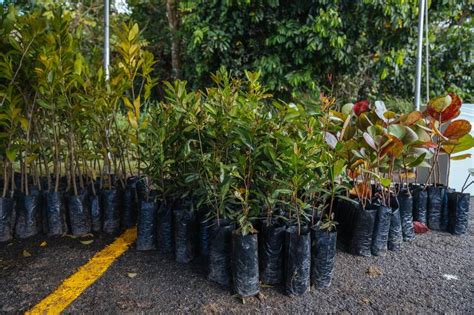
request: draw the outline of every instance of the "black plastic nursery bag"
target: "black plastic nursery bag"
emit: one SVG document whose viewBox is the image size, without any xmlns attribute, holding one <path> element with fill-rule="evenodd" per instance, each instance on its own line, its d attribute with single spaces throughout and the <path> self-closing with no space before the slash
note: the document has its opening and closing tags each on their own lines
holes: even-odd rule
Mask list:
<svg viewBox="0 0 474 315">
<path fill-rule="evenodd" d="M 68 208 L 70 225 L 70 229 L 73 235 L 78 236 L 85 235 L 91 231 L 91 225 L 90 206 L 88 196 L 85 192 L 83 195 L 72 195 L 68 196 Z"/>
<path fill-rule="evenodd" d="M 48 224 L 48 236 L 60 236 L 68 232 L 66 220 L 66 211 L 62 192 L 48 192 L 46 196 L 46 208 Z"/>
<path fill-rule="evenodd" d="M 1 197 L 0 200 L 0 242 L 5 242 L 10 241 L 13 237 L 13 232 L 15 221 L 15 200 L 12 198 L 5 198 Z"/>
<path fill-rule="evenodd" d="M 285 293 L 289 296 L 298 296 L 303 294 L 309 290 L 310 286 L 311 247 L 311 240 L 309 230 L 307 227 L 301 228 L 300 234 L 298 234 L 298 226 L 291 226 L 286 230 L 285 239 L 285 262 L 284 266 L 285 274 Z"/>
<path fill-rule="evenodd" d="M 188 263 L 194 259 L 196 255 L 197 245 L 198 227 L 197 216 L 195 211 L 191 210 L 177 209 L 174 213 L 175 257 L 177 263 Z"/>
<path fill-rule="evenodd" d="M 392 251 L 397 251 L 401 250 L 401 248 L 403 241 L 403 235 L 402 231 L 401 218 L 400 214 L 398 201 L 393 197 L 394 202 L 391 203 L 392 210 L 391 215 L 390 222 L 390 226 L 388 240 L 388 249 Z"/>
<path fill-rule="evenodd" d="M 428 198 L 427 219 L 428 227 L 433 230 L 441 230 L 441 214 L 443 205 L 443 201 L 445 194 L 445 188 L 442 186 L 431 186 L 427 188 L 428 194 Z"/>
<path fill-rule="evenodd" d="M 238 294 L 243 297 L 253 296 L 259 293 L 259 276 L 258 253 L 258 239 L 257 234 L 248 234 L 244 236 L 239 233 L 233 235 L 233 256 L 232 260 L 233 264 L 233 277 L 234 291 Z"/>
<path fill-rule="evenodd" d="M 359 208 L 357 213 L 357 217 L 355 221 L 353 236 L 351 242 L 351 252 L 355 255 L 369 257 L 367 256 L 371 256 L 371 251 L 373 235 L 374 228 L 377 211 L 377 207 L 373 205 L 368 205 L 366 209 Z"/>
<path fill-rule="evenodd" d="M 232 278 L 231 258 L 232 250 L 232 233 L 236 226 L 227 221 L 222 219 L 218 222 L 214 219 L 211 232 L 211 238 L 209 250 L 208 267 L 208 279 L 221 285 L 228 286 L 231 284 Z"/>
<path fill-rule="evenodd" d="M 173 252 L 174 235 L 173 230 L 173 212 L 170 206 L 165 202 L 160 204 L 157 215 L 157 248 L 160 253 L 169 253 Z"/>
<path fill-rule="evenodd" d="M 280 283 L 283 281 L 283 260 L 285 236 L 286 226 L 276 223 L 268 225 L 264 222 L 262 225 L 260 236 L 260 250 L 259 254 L 260 262 L 260 278 L 264 284 L 272 285 Z"/>
<path fill-rule="evenodd" d="M 448 231 L 455 235 L 461 235 L 466 233 L 468 228 L 468 220 L 470 205 L 470 194 L 468 193 L 452 192 L 448 194 L 449 202 L 449 222 Z"/>
<path fill-rule="evenodd" d="M 22 239 L 32 236 L 36 235 L 39 231 L 40 226 L 39 224 L 40 210 L 41 212 L 40 204 L 40 200 L 38 195 L 29 195 L 27 196 L 22 194 L 17 198 L 16 207 L 16 215 L 15 236 Z"/>
<path fill-rule="evenodd" d="M 403 241 L 411 241 L 415 239 L 415 234 L 413 226 L 413 199 L 411 195 L 406 191 L 401 191 L 397 197 L 399 205 L 401 221 L 402 225 Z"/>
<path fill-rule="evenodd" d="M 103 231 L 107 233 L 112 234 L 117 233 L 120 229 L 120 222 L 122 203 L 121 193 L 115 189 L 111 189 L 107 190 L 102 190 L 101 195 L 101 209 L 103 213 Z"/>
<path fill-rule="evenodd" d="M 90 198 L 90 203 L 91 223 L 91 228 L 93 232 L 100 232 L 102 227 L 102 213 L 101 208 L 100 197 L 97 195 L 91 195 Z"/>
<path fill-rule="evenodd" d="M 335 264 L 336 254 L 337 233 L 335 230 L 331 231 L 321 230 L 318 224 L 311 229 L 312 242 L 311 257 L 311 283 L 318 289 L 329 287 L 331 283 Z"/>
<path fill-rule="evenodd" d="M 141 204 L 138 216 L 137 231 L 137 235 L 136 248 L 141 251 L 152 250 L 156 249 L 156 224 L 158 208 L 156 201 L 142 201 Z"/>
<path fill-rule="evenodd" d="M 377 256 L 382 256 L 386 254 L 388 244 L 388 240 L 392 215 L 392 208 L 381 205 L 377 207 L 377 211 L 375 221 L 373 235 L 371 251 L 372 255 Z"/>
</svg>

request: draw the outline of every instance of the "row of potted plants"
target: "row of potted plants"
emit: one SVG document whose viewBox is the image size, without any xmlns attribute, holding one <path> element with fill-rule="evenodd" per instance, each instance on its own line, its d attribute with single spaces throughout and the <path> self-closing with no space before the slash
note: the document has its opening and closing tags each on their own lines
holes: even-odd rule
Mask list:
<svg viewBox="0 0 474 315">
<path fill-rule="evenodd" d="M 151 91 L 156 81 L 151 75 L 154 62 L 152 54 L 144 49 L 137 24 L 120 24 L 112 40 L 113 61 L 110 66 L 110 78 L 103 71 L 101 51 L 89 41 L 94 32 L 94 22 L 77 12 L 68 10 L 63 6 L 51 4 L 28 12 L 17 12 L 12 5 L 0 14 L 0 131 L 1 142 L 0 151 L 2 175 L 0 205 L 0 241 L 7 241 L 15 234 L 19 237 L 30 237 L 43 228 L 48 235 L 61 235 L 68 232 L 78 236 L 100 228 L 108 232 L 119 231 L 121 218 L 125 226 L 133 224 L 132 186 L 137 182 L 139 186 L 145 186 L 141 174 L 143 166 L 140 143 L 146 122 L 143 116 L 149 103 Z M 119 207 L 123 198 L 125 206 Z M 38 227 L 41 220 L 45 226 Z"/>
<path fill-rule="evenodd" d="M 139 213 L 137 248 L 145 250 L 174 243 L 176 260 L 185 263 L 194 259 L 197 245 L 191 240 L 199 240 L 201 250 L 208 259 L 209 279 L 226 286 L 233 282 L 235 291 L 242 296 L 257 295 L 259 279 L 268 284 L 285 282 L 285 292 L 290 295 L 302 294 L 309 289 L 311 268 L 316 286 L 323 287 L 330 284 L 335 255 L 337 223 L 342 244 L 357 255 L 383 255 L 387 249 L 399 250 L 402 240 L 414 240 L 413 211 L 420 217 L 424 211 L 432 222 L 427 224 L 434 230 L 444 208 L 435 202 L 440 185 L 437 173 L 439 156 L 445 153 L 458 160 L 469 155 L 452 155 L 472 147 L 474 142 L 470 133 L 470 124 L 463 120 L 453 120 L 459 113 L 461 101 L 454 93 L 432 100 L 425 112 L 414 112 L 403 115 L 387 110 L 381 101 L 372 106 L 366 101 L 338 106 L 335 99 L 321 95 L 320 99 L 288 104 L 274 100 L 258 82 L 259 73 L 246 72 L 246 81 L 238 80 L 222 68 L 213 76 L 214 86 L 204 91 L 188 91 L 185 82 L 166 83 L 167 100 L 152 110 L 147 136 L 148 164 L 147 172 L 156 191 L 153 210 Z M 458 204 L 452 204 L 452 223 L 460 229 L 465 229 L 466 210 L 461 216 Z M 414 172 L 416 167 L 427 167 L 431 169 L 427 182 L 420 186 Z M 449 195 L 451 200 L 464 200 L 467 195 L 460 192 Z M 155 222 L 159 226 L 150 228 L 150 222 Z M 448 200 L 444 190 L 441 200 Z"/>
</svg>

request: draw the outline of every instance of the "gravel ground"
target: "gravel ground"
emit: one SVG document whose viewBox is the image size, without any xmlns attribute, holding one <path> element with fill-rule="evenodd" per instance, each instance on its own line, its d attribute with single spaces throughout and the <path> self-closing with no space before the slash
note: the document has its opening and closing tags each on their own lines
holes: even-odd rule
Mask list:
<svg viewBox="0 0 474 315">
<path fill-rule="evenodd" d="M 228 290 L 206 280 L 204 263 L 196 262 L 186 265 L 175 264 L 172 256 L 165 256 L 152 252 L 138 252 L 134 249 L 129 250 L 112 265 L 105 275 L 90 287 L 75 301 L 70 305 L 66 312 L 126 313 L 135 312 L 158 313 L 183 313 L 190 312 L 213 313 L 263 313 L 355 312 L 454 313 L 474 314 L 474 221 L 471 214 L 469 233 L 461 237 L 439 232 L 431 232 L 418 236 L 413 243 L 404 243 L 402 251 L 397 253 L 390 252 L 384 257 L 357 257 L 338 251 L 333 283 L 330 288 L 323 290 L 312 290 L 301 297 L 291 298 L 284 296 L 280 287 L 266 287 L 261 290 L 265 297 L 261 300 L 249 297 L 244 304 Z M 111 237 L 100 236 L 91 245 L 83 245 L 77 239 L 63 238 L 53 240 L 47 239 L 48 245 L 44 247 L 39 246 L 43 239 L 39 237 L 23 242 L 14 241 L 10 246 L 0 244 L 0 312 L 18 312 L 28 309 L 49 293 L 68 275 L 84 263 L 100 248 L 112 241 Z M 22 257 L 24 247 L 31 253 L 32 257 Z M 453 275 L 455 279 L 448 280 L 445 275 Z"/>
</svg>

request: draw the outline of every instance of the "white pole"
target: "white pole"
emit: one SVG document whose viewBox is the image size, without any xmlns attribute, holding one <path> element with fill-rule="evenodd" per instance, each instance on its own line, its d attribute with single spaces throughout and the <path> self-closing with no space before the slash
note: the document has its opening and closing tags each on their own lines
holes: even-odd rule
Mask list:
<svg viewBox="0 0 474 315">
<path fill-rule="evenodd" d="M 109 26 L 109 21 L 110 5 L 109 0 L 104 0 L 104 57 L 103 55 L 104 60 L 104 64 L 105 76 L 106 80 L 109 80 L 109 76 L 110 76 L 109 72 L 110 54 L 110 45 L 109 41 L 110 37 L 109 30 L 110 24 Z"/>
<path fill-rule="evenodd" d="M 416 61 L 416 70 L 415 93 L 415 104 L 416 110 L 420 110 L 421 88 L 422 63 L 422 57 L 423 35 L 424 12 L 425 10 L 425 0 L 419 0 L 419 8 L 418 31 L 418 43 Z"/>
<path fill-rule="evenodd" d="M 429 77 L 430 79 L 429 66 L 429 55 L 430 51 L 429 44 L 430 44 L 429 37 L 429 29 L 428 8 L 428 0 L 426 0 L 425 7 L 425 39 L 426 43 L 425 48 L 425 54 L 426 62 L 425 66 L 426 72 L 425 70 L 426 88 L 426 101 L 428 104 L 430 97 L 429 93 L 430 89 L 430 84 Z"/>
</svg>

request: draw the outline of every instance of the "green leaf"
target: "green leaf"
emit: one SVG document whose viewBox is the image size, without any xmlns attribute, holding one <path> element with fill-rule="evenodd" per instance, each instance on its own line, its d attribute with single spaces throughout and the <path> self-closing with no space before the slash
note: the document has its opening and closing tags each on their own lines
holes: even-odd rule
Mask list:
<svg viewBox="0 0 474 315">
<path fill-rule="evenodd" d="M 6 155 L 8 159 L 11 163 L 14 163 L 16 159 L 17 151 L 15 149 L 11 148 L 10 148 L 6 150 Z"/>
<path fill-rule="evenodd" d="M 381 185 L 385 187 L 389 187 L 391 185 L 392 181 L 390 178 L 381 178 L 380 181 Z"/>
<path fill-rule="evenodd" d="M 130 30 L 128 35 L 128 39 L 129 41 L 133 41 L 136 37 L 139 32 L 139 28 L 137 23 L 136 22 Z"/>
<path fill-rule="evenodd" d="M 401 140 L 403 139 L 406 133 L 406 129 L 403 126 L 395 124 L 393 125 L 388 126 L 387 130 L 388 134 L 392 135 Z"/>
</svg>

